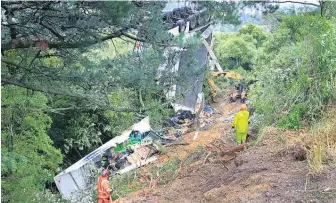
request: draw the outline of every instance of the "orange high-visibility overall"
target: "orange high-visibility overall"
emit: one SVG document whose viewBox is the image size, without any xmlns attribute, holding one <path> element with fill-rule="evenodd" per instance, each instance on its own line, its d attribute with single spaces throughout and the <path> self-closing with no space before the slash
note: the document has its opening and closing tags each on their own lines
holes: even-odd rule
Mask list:
<svg viewBox="0 0 336 203">
<path fill-rule="evenodd" d="M 112 201 L 110 197 L 110 192 L 107 191 L 108 187 L 109 189 L 108 182 L 108 177 L 106 176 L 100 176 L 98 180 L 97 188 L 98 190 L 98 203 L 111 203 Z"/>
</svg>

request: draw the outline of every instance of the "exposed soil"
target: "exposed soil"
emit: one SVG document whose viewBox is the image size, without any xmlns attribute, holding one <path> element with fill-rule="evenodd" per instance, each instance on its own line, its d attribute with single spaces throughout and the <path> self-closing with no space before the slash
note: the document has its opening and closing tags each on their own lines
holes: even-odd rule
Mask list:
<svg viewBox="0 0 336 203">
<path fill-rule="evenodd" d="M 215 109 L 218 111 L 214 114 L 213 119 L 214 117 L 214 123 L 204 127 L 200 130 L 198 134 L 197 139 L 193 140 L 196 132 L 191 132 L 185 135 L 181 138 L 180 142 L 185 143 L 190 143 L 187 145 L 181 145 L 171 146 L 167 148 L 167 153 L 159 157 L 159 163 L 163 163 L 167 161 L 172 158 L 178 157 L 179 158 L 184 158 L 193 152 L 199 147 L 204 147 L 215 139 L 220 137 L 226 133 L 227 131 L 231 129 L 231 124 L 223 122 L 225 118 L 237 111 L 240 105 L 234 104 L 226 103 L 216 104 Z M 232 144 L 234 144 L 234 140 L 232 140 Z"/>
<path fill-rule="evenodd" d="M 281 202 L 293 202 L 297 203 L 312 202 L 316 202 L 336 203 L 336 168 L 332 168 L 324 173 L 313 177 L 308 174 L 307 160 L 304 160 L 306 155 L 296 141 L 301 137 L 300 133 L 281 132 L 271 127 L 264 135 L 260 144 L 256 146 L 252 146 L 232 156 L 223 157 L 221 158 L 228 161 L 217 163 L 204 162 L 204 158 L 184 167 L 178 178 L 164 185 L 134 193 L 123 199 L 122 202 L 174 202 L 185 203 L 190 202 L 194 203 L 201 202 L 226 202 L 230 203 L 249 202 L 253 203 L 270 202 L 274 203 Z M 161 156 L 157 164 L 163 163 L 169 159 L 176 157 L 183 158 L 195 151 L 198 145 L 204 147 L 215 140 L 220 140 L 221 144 L 221 148 L 229 148 L 234 146 L 234 140 L 226 134 L 230 129 L 231 124 L 222 122 L 239 108 L 239 104 L 233 104 L 221 103 L 214 106 L 218 112 L 215 116 L 215 122 L 206 130 L 201 131 L 194 142 L 192 139 L 196 132 L 187 134 L 183 138 L 184 142 L 191 143 L 186 146 L 179 146 L 169 147 L 166 156 Z M 279 140 L 279 133 L 285 133 L 287 142 L 284 144 Z"/>
</svg>

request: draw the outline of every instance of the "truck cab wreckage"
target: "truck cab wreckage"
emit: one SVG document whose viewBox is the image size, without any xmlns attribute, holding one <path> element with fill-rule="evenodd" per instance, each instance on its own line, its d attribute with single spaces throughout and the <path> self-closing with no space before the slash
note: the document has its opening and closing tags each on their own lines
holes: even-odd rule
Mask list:
<svg viewBox="0 0 336 203">
<path fill-rule="evenodd" d="M 94 196 L 92 192 L 96 185 L 97 180 L 96 177 L 98 171 L 104 168 L 102 161 L 103 157 L 111 159 L 114 153 L 118 154 L 118 158 L 114 158 L 114 167 L 110 168 L 112 175 L 125 173 L 156 160 L 156 156 L 158 149 L 155 142 L 159 141 L 162 145 L 173 142 L 174 140 L 165 138 L 155 133 L 150 126 L 149 118 L 146 117 L 118 136 L 112 139 L 54 177 L 56 185 L 63 198 L 75 202 L 92 202 Z M 171 29 L 168 31 L 174 37 L 184 33 L 185 38 L 192 36 L 198 32 L 202 38 L 202 43 L 190 59 L 189 49 L 181 51 L 174 60 L 174 64 L 168 67 L 167 63 L 163 63 L 158 69 L 158 77 L 160 77 L 160 71 L 167 70 L 177 74 L 181 71 L 185 71 L 191 68 L 188 64 L 189 60 L 195 60 L 198 64 L 200 68 L 205 68 L 208 62 L 209 56 L 219 71 L 223 71 L 220 66 L 212 50 L 214 42 L 213 34 L 213 29 L 211 23 L 211 16 L 207 14 L 206 9 L 199 6 L 193 3 L 188 3 L 188 6 L 177 7 L 173 5 L 173 9 L 162 11 L 164 23 L 171 25 Z M 171 104 L 175 111 L 188 111 L 197 116 L 203 110 L 204 102 L 204 97 L 202 90 L 205 78 L 203 70 L 198 76 L 185 76 L 183 85 L 178 85 L 172 81 L 165 93 L 167 98 L 174 100 Z M 167 52 L 175 52 L 182 49 L 176 46 L 172 48 L 167 48 Z M 138 43 L 137 50 L 142 52 L 142 46 Z M 177 95 L 184 95 L 178 99 Z M 167 3 L 167 7 L 172 3 Z"/>
</svg>

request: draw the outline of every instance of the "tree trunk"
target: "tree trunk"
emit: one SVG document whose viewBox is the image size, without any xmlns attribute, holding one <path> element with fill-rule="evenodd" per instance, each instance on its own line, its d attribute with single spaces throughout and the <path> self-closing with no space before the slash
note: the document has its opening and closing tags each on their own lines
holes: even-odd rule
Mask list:
<svg viewBox="0 0 336 203">
<path fill-rule="evenodd" d="M 324 7 L 325 1 L 321 0 L 320 2 L 319 0 L 320 9 L 320 13 L 321 17 L 323 17 L 324 9 Z"/>
<path fill-rule="evenodd" d="M 141 89 L 140 87 L 139 94 L 139 100 L 142 108 L 145 108 L 144 102 L 143 102 Z"/>
</svg>

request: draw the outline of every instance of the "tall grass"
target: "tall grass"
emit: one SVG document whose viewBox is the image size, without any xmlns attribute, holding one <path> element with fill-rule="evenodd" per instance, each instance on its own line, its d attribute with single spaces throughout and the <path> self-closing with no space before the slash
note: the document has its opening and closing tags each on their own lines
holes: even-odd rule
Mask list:
<svg viewBox="0 0 336 203">
<path fill-rule="evenodd" d="M 334 108 L 327 110 L 320 123 L 316 124 L 312 129 L 310 135 L 306 141 L 306 142 L 310 147 L 308 159 L 309 169 L 310 169 L 310 173 L 314 174 L 322 172 L 324 168 L 328 166 L 332 166 L 332 167 L 336 165 L 336 108 Z"/>
<path fill-rule="evenodd" d="M 164 185 L 178 177 L 183 167 L 184 167 L 199 160 L 204 159 L 205 151 L 200 146 L 200 148 L 183 159 L 177 158 L 172 158 L 166 162 L 162 164 L 158 163 L 151 164 L 137 169 L 133 171 L 123 174 L 117 175 L 112 177 L 110 181 L 110 187 L 114 189 L 115 192 L 113 193 L 112 198 L 114 200 L 120 197 L 124 197 L 133 192 L 138 191 L 144 189 L 150 189 L 159 185 Z"/>
</svg>

